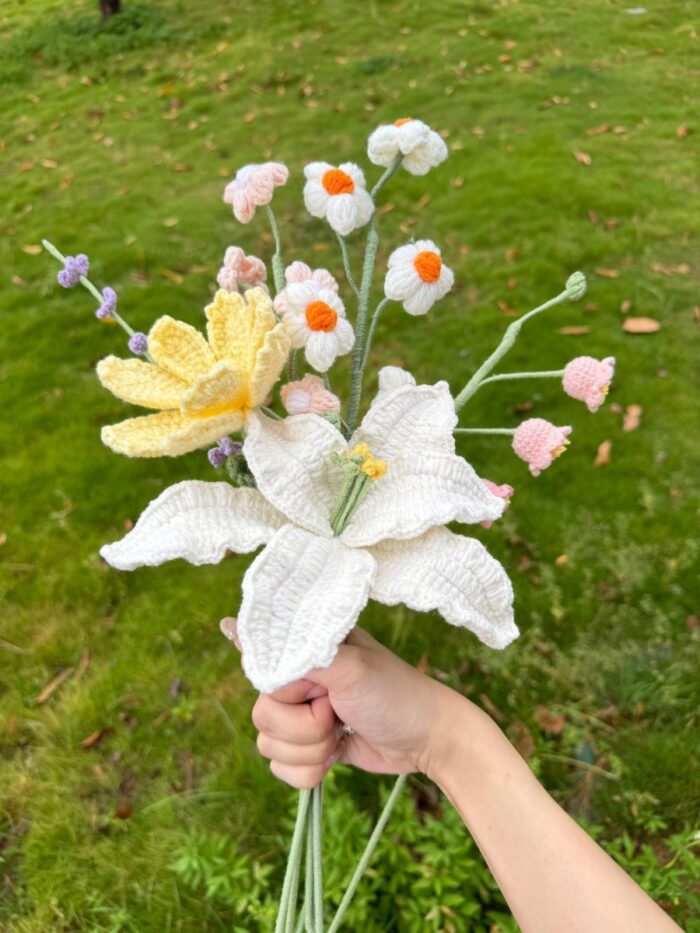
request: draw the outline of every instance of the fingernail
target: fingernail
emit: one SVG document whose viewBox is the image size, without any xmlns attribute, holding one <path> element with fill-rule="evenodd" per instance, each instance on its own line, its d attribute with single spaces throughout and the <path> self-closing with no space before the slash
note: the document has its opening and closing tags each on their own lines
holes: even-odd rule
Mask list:
<svg viewBox="0 0 700 933">
<path fill-rule="evenodd" d="M 240 653 L 242 650 L 241 645 L 237 635 L 237 621 L 236 617 L 226 617 L 221 619 L 219 625 L 221 631 L 226 638 L 233 643 Z"/>
</svg>

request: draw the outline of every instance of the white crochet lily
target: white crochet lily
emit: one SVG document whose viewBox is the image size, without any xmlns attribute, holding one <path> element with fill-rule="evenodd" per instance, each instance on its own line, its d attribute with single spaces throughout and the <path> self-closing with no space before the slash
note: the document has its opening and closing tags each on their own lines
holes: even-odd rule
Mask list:
<svg viewBox="0 0 700 933">
<path fill-rule="evenodd" d="M 502 649 L 519 634 L 513 620 L 512 589 L 504 569 L 478 541 L 453 534 L 443 526 L 452 521 L 475 523 L 500 517 L 505 502 L 491 494 L 467 462 L 455 454 L 453 432 L 457 419 L 447 383 L 430 386 L 406 382 L 381 391 L 349 443 L 326 419 L 306 413 L 277 422 L 259 414 L 251 419 L 243 449 L 258 489 L 236 489 L 225 483 L 183 482 L 168 489 L 148 506 L 133 529 L 120 541 L 102 548 L 101 554 L 112 566 L 127 570 L 180 557 L 196 564 L 219 562 L 228 549 L 244 554 L 266 544 L 245 574 L 238 628 L 246 674 L 258 690 L 268 693 L 306 675 L 312 668 L 328 666 L 370 597 L 387 605 L 401 603 L 420 611 L 438 610 L 449 623 L 471 629 L 485 644 Z M 331 455 L 344 453 L 363 443 L 389 466 L 386 474 L 377 479 L 340 534 L 334 535 L 330 520 L 344 477 Z"/>
</svg>

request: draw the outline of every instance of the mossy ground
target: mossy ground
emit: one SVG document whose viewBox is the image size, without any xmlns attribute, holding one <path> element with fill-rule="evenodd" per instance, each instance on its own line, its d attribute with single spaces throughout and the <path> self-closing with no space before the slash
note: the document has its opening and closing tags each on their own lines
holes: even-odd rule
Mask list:
<svg viewBox="0 0 700 933">
<path fill-rule="evenodd" d="M 570 271 L 581 267 L 591 279 L 587 298 L 535 320 L 508 360 L 509 368 L 554 369 L 580 353 L 617 356 L 619 376 L 605 406 L 595 418 L 551 382 L 484 388 L 463 413 L 469 425 L 516 425 L 522 409 L 574 427 L 574 445 L 552 469 L 533 481 L 501 440 L 462 440 L 459 445 L 481 474 L 517 487 L 510 512 L 482 538 L 513 573 L 523 637 L 499 655 L 433 617 L 369 607 L 363 623 L 412 662 L 425 653 L 432 672 L 489 707 L 556 797 L 610 840 L 630 836 L 633 854 L 651 841 L 662 878 L 670 834 L 694 828 L 700 794 L 697 581 L 697 398 L 691 390 L 700 286 L 697 34 L 694 3 L 671 0 L 661 10 L 632 15 L 624 2 L 407 3 L 273 2 L 131 3 L 105 30 L 91 1 L 6 0 L 0 19 L 0 195 L 2 455 L 0 702 L 2 724 L 0 860 L 4 879 L 0 926 L 11 931 L 215 929 L 217 912 L 171 870 L 190 832 L 222 832 L 280 876 L 291 796 L 257 757 L 249 712 L 254 697 L 216 621 L 236 611 L 246 558 L 208 569 L 174 565 L 119 576 L 95 556 L 165 486 L 181 478 L 215 478 L 201 453 L 171 461 L 128 461 L 100 446 L 99 426 L 124 417 L 124 406 L 99 388 L 92 370 L 98 357 L 124 350 L 121 333 L 95 322 L 87 293 L 57 289 L 55 263 L 35 248 L 45 235 L 67 252 L 88 251 L 95 281 L 115 286 L 132 325 L 144 331 L 161 312 L 198 324 L 224 249 L 234 241 L 263 257 L 271 252 L 263 216 L 240 228 L 220 201 L 223 183 L 245 162 L 274 158 L 289 163 L 294 177 L 275 199 L 288 256 L 340 270 L 335 241 L 301 209 L 301 164 L 311 158 L 364 161 L 365 137 L 377 123 L 416 114 L 446 133 L 451 159 L 425 180 L 401 174 L 385 192 L 380 260 L 407 236 L 433 237 L 456 272 L 457 288 L 429 317 L 415 320 L 393 306 L 382 319 L 370 362 L 405 364 L 422 382 L 445 376 L 456 391 L 494 344 L 510 317 L 555 294 Z M 666 907 L 693 929 L 698 894 L 690 887 Z M 361 805 L 374 806 L 377 781 L 358 777 L 340 783 Z M 624 315 L 656 318 L 662 330 L 638 337 L 622 332 Z M 623 410 L 632 403 L 645 409 L 637 431 L 622 430 Z M 66 667 L 74 670 L 43 705 L 36 702 L 43 688 Z M 595 467 L 596 449 L 611 439 L 610 463 Z M 567 325 L 590 329 L 584 337 L 560 334 Z M 91 748 L 82 741 L 105 730 Z"/>
</svg>

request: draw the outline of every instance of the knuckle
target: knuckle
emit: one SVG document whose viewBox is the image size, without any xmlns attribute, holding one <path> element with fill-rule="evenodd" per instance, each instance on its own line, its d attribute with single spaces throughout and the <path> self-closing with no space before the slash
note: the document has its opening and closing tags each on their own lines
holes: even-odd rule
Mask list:
<svg viewBox="0 0 700 933">
<path fill-rule="evenodd" d="M 264 731 L 270 722 L 269 709 L 269 701 L 263 696 L 259 697 L 254 705 L 251 716 L 254 726 L 260 731 Z"/>
<path fill-rule="evenodd" d="M 257 737 L 256 742 L 257 748 L 260 754 L 264 757 L 270 757 L 266 754 L 266 750 L 268 747 L 268 743 L 267 739 L 265 735 L 260 732 Z"/>
</svg>

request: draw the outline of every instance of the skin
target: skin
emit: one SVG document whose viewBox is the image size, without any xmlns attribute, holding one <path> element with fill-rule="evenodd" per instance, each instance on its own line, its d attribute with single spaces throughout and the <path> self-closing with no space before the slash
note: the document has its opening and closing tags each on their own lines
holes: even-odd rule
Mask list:
<svg viewBox="0 0 700 933">
<path fill-rule="evenodd" d="M 481 851 L 524 933 L 663 933 L 680 929 L 549 796 L 495 723 L 469 700 L 406 664 L 359 628 L 353 631 L 331 665 L 270 695 L 260 695 L 253 710 L 253 721 L 259 732 L 257 745 L 276 777 L 297 788 L 311 788 L 321 781 L 334 762 L 341 761 L 371 772 L 396 774 L 421 771 L 434 781 L 458 810 Z M 343 736 L 342 722 L 353 727 L 353 736 Z"/>
</svg>

